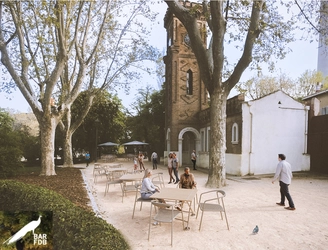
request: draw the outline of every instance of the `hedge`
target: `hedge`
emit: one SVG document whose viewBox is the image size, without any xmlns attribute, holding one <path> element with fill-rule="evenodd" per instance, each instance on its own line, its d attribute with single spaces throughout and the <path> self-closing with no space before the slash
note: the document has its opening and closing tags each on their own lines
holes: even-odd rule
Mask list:
<svg viewBox="0 0 328 250">
<path fill-rule="evenodd" d="M 111 250 L 130 249 L 130 247 L 120 232 L 104 220 L 95 216 L 93 212 L 87 211 L 77 206 L 56 192 L 41 187 L 10 180 L 0 180 L 0 210 L 5 211 L 53 211 L 53 245 L 55 250 L 76 250 Z"/>
</svg>

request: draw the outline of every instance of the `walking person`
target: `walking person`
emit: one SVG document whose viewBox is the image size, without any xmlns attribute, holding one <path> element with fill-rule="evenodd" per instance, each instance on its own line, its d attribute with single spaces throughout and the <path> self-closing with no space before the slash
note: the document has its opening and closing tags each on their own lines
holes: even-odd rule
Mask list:
<svg viewBox="0 0 328 250">
<path fill-rule="evenodd" d="M 157 169 L 157 160 L 158 156 L 156 152 L 154 151 L 151 156 L 151 158 L 153 165 L 153 170 L 156 169 Z"/>
<path fill-rule="evenodd" d="M 196 161 L 197 157 L 196 152 L 194 149 L 191 155 L 191 160 L 193 164 L 193 170 L 197 170 L 196 167 Z"/>
<path fill-rule="evenodd" d="M 280 202 L 275 204 L 281 206 L 285 206 L 285 198 L 287 198 L 289 205 L 288 207 L 285 207 L 285 209 L 290 210 L 294 210 L 296 209 L 291 196 L 289 192 L 288 186 L 291 184 L 291 180 L 293 176 L 292 173 L 291 169 L 291 165 L 286 160 L 286 156 L 283 154 L 278 154 L 278 160 L 279 162 L 277 166 L 275 176 L 273 177 L 272 184 L 274 184 L 274 181 L 278 179 L 279 177 L 280 190 L 281 198 Z"/>
<path fill-rule="evenodd" d="M 86 163 L 86 167 L 90 166 L 89 165 L 90 160 L 90 156 L 89 152 L 86 152 L 85 157 Z"/>
<path fill-rule="evenodd" d="M 170 177 L 170 181 L 167 183 L 170 184 L 172 183 L 172 180 L 174 184 L 175 180 L 173 176 L 172 162 L 173 158 L 173 153 L 170 152 L 168 156 L 168 172 Z"/>
<path fill-rule="evenodd" d="M 136 157 L 134 157 L 134 171 L 136 171 L 138 167 L 138 163 L 137 165 L 138 161 L 138 158 Z"/>
<path fill-rule="evenodd" d="M 173 167 L 174 174 L 176 178 L 176 180 L 174 184 L 175 184 L 179 183 L 180 179 L 179 178 L 178 170 L 179 166 L 179 161 L 175 153 L 173 153 L 172 164 L 172 169 Z"/>
<path fill-rule="evenodd" d="M 138 159 L 139 163 L 140 170 L 143 170 L 141 169 L 145 170 L 144 163 L 143 164 L 144 156 L 142 153 L 139 153 Z"/>
</svg>

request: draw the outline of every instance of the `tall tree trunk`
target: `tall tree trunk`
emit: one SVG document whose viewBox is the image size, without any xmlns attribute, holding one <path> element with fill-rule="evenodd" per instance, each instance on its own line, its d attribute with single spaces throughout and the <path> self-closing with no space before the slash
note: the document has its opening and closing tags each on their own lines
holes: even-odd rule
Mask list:
<svg viewBox="0 0 328 250">
<path fill-rule="evenodd" d="M 225 164 L 226 142 L 226 110 L 227 94 L 221 88 L 217 88 L 211 96 L 210 115 L 211 119 L 210 124 L 210 140 L 211 144 L 209 162 L 209 173 L 208 180 L 206 184 L 207 187 L 215 188 L 219 188 L 226 185 L 226 173 Z"/>
<path fill-rule="evenodd" d="M 64 134 L 63 149 L 63 158 L 64 162 L 63 163 L 63 167 L 74 167 L 73 159 L 72 146 L 72 136 L 75 130 L 71 130 L 71 109 L 69 106 L 67 109 L 66 115 L 65 113 L 66 119 L 65 126 L 60 126 L 61 129 Z"/>
<path fill-rule="evenodd" d="M 63 146 L 63 159 L 64 157 L 63 167 L 74 167 L 73 161 L 72 144 L 72 134 L 69 129 L 68 131 L 66 130 Z"/>
<path fill-rule="evenodd" d="M 41 159 L 41 171 L 40 175 L 50 176 L 52 175 L 56 175 L 55 169 L 54 158 L 54 150 L 55 132 L 56 126 L 57 124 L 55 118 L 51 118 L 50 115 L 45 117 L 45 114 L 42 118 L 42 122 L 38 123 L 40 124 L 41 140 L 41 150 L 42 154 Z"/>
</svg>

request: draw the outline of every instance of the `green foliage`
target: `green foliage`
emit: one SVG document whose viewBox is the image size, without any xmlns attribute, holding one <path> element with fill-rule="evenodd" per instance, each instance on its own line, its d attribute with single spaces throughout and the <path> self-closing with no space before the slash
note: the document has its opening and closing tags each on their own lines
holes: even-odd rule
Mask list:
<svg viewBox="0 0 328 250">
<path fill-rule="evenodd" d="M 73 136 L 72 143 L 74 149 L 83 149 L 92 153 L 95 148 L 96 142 L 96 128 L 97 130 L 97 144 L 111 141 L 116 143 L 120 142 L 125 135 L 126 125 L 126 117 L 123 111 L 123 107 L 120 100 L 115 96 L 113 96 L 106 91 L 102 91 L 96 97 L 91 108 L 80 127 L 75 132 Z M 86 92 L 82 92 L 72 106 L 72 122 L 75 121 L 85 107 Z"/>
<path fill-rule="evenodd" d="M 14 173 L 15 169 L 22 166 L 20 160 L 23 153 L 21 144 L 21 140 L 20 133 L 14 130 L 13 127 L 14 122 L 8 113 L 0 109 L 0 153 L 1 151 L 0 158 L 0 175 L 10 175 Z"/>
<path fill-rule="evenodd" d="M 260 98 L 264 96 L 272 93 L 278 90 L 281 90 L 288 94 L 292 97 L 299 100 L 316 92 L 317 85 L 321 83 L 321 90 L 328 89 L 328 78 L 324 79 L 322 73 L 315 70 L 307 70 L 297 79 L 291 79 L 288 75 L 284 74 L 277 76 L 266 76 L 254 77 L 244 82 L 237 84 L 235 88 L 241 93 L 245 94 L 245 96 L 252 100 Z"/>
<path fill-rule="evenodd" d="M 40 137 L 38 136 L 32 136 L 26 128 L 23 129 L 25 130 L 16 131 L 18 132 L 20 136 L 22 149 L 24 158 L 26 159 L 29 166 L 37 164 L 36 163 L 36 158 L 40 159 L 41 157 L 41 152 Z"/>
<path fill-rule="evenodd" d="M 102 249 L 107 250 L 129 249 L 130 247 L 122 235 L 111 225 L 102 219 L 97 217 L 92 212 L 86 211 L 72 203 L 58 194 L 47 189 L 14 181 L 0 180 L 0 210 L 5 211 L 53 211 L 53 239 L 54 249 L 96 249 L 94 250 Z"/>
<path fill-rule="evenodd" d="M 43 174 L 49 175 L 54 174 L 53 167 L 53 159 L 54 153 L 53 138 L 46 135 L 53 135 L 56 127 L 65 115 L 67 119 L 65 139 L 68 140 L 81 121 L 75 124 L 71 123 L 69 116 L 69 110 L 81 90 L 110 89 L 118 86 L 124 88 L 133 81 L 140 78 L 139 70 L 150 72 L 143 62 L 145 60 L 153 60 L 157 58 L 157 50 L 147 42 L 149 27 L 144 24 L 148 21 L 153 21 L 156 15 L 150 8 L 151 4 L 145 0 L 107 1 L 103 0 L 95 1 L 46 1 L 0 1 L 1 29 L 0 36 L 1 46 L 1 61 L 6 71 L 12 78 L 5 78 L 1 88 L 9 92 L 13 86 L 12 79 L 21 91 L 31 107 L 40 124 L 42 148 L 42 163 Z M 88 143 L 85 149 L 96 146 L 87 138 Z M 65 158 L 71 145 L 67 144 L 69 149 L 65 148 Z M 102 122 L 104 128 L 110 133 L 105 122 Z M 53 105 L 53 98 L 57 106 Z"/>
<path fill-rule="evenodd" d="M 164 129 L 165 125 L 164 102 L 164 90 L 159 91 L 155 91 L 148 86 L 145 90 L 139 90 L 139 94 L 137 100 L 133 105 L 132 114 L 131 112 L 129 117 L 127 121 L 128 131 L 130 131 L 130 137 L 134 140 L 144 141 L 150 144 L 149 150 L 153 151 L 157 151 L 159 154 L 164 151 L 164 144 L 165 136 Z"/>
</svg>

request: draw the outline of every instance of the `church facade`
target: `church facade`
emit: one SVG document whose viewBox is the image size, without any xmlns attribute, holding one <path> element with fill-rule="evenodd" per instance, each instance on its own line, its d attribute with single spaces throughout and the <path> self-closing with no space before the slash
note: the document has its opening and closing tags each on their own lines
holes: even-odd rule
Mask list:
<svg viewBox="0 0 328 250">
<path fill-rule="evenodd" d="M 200 151 L 200 127 L 198 114 L 209 107 L 207 91 L 200 78 L 197 61 L 191 48 L 187 31 L 181 23 L 173 14 L 168 11 L 165 16 L 164 21 L 164 25 L 167 31 L 167 54 L 164 58 L 165 66 L 165 82 L 164 86 L 165 90 L 166 105 L 165 109 L 166 131 L 166 151 L 163 157 L 167 157 L 168 152 L 176 152 L 181 163 L 186 164 L 191 164 L 191 157 L 192 150 Z M 206 34 L 206 21 L 200 10 L 197 12 L 199 29 L 204 30 L 203 35 L 204 46 L 206 46 L 207 39 Z M 185 7 L 191 8 L 199 5 L 185 1 Z"/>
<path fill-rule="evenodd" d="M 307 130 L 308 108 L 282 92 L 278 91 L 260 99 L 246 102 L 243 95 L 236 96 L 227 100 L 226 143 L 226 173 L 235 175 L 262 174 L 274 173 L 278 160 L 278 154 L 283 153 L 287 155 L 287 159 L 291 162 L 293 171 L 306 171 L 310 169 L 310 158 L 307 152 Z M 167 53 L 164 58 L 165 68 L 165 130 L 166 136 L 164 158 L 164 163 L 167 164 L 167 156 L 169 152 L 176 152 L 181 166 L 191 166 L 191 152 L 196 149 L 198 168 L 209 169 L 210 133 L 209 97 L 205 85 L 201 80 L 197 61 L 190 45 L 187 31 L 178 19 L 168 11 L 165 16 L 164 23 L 167 33 Z M 206 21 L 200 9 L 196 12 L 198 19 L 198 25 L 201 32 L 204 46 L 207 46 Z M 197 8 L 198 4 L 187 2 L 180 2 L 188 8 Z"/>
</svg>

